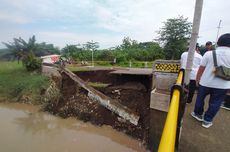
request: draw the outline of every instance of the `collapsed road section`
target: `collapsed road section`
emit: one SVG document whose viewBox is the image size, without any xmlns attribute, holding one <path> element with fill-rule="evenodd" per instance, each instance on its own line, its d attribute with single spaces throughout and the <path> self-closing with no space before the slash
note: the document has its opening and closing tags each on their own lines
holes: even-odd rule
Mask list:
<svg viewBox="0 0 230 152">
<path fill-rule="evenodd" d="M 67 69 L 65 69 L 61 72 L 63 72 L 67 75 L 73 80 L 81 87 L 88 91 L 88 94 L 89 98 L 100 103 L 101 105 L 115 113 L 124 119 L 130 122 L 135 125 L 137 125 L 139 120 L 139 115 L 117 101 L 105 95 L 99 91 L 98 91 L 92 87 L 88 85 L 81 79 L 76 75 L 69 70 Z"/>
<path fill-rule="evenodd" d="M 152 76 L 150 71 L 147 75 L 143 75 L 134 71 L 134 73 L 130 72 L 126 73 L 120 71 L 113 73 L 117 70 L 105 69 L 101 70 L 95 69 L 91 70 L 71 72 L 67 69 L 61 70 L 61 81 L 60 90 L 61 96 L 58 101 L 51 101 L 46 105 L 45 110 L 65 118 L 70 117 L 76 117 L 81 120 L 90 122 L 97 125 L 109 125 L 116 129 L 134 137 L 142 141 L 147 144 L 148 143 L 149 119 L 149 111 L 151 84 L 151 80 Z M 93 86 L 92 83 L 99 84 L 108 84 L 103 87 Z"/>
</svg>

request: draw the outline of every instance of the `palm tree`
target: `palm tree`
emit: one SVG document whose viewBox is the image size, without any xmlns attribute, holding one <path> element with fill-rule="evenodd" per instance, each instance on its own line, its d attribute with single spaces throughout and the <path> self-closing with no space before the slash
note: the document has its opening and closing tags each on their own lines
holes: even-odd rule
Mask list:
<svg viewBox="0 0 230 152">
<path fill-rule="evenodd" d="M 15 38 L 14 37 L 13 42 L 8 42 L 10 43 L 3 42 L 4 45 L 10 50 L 10 54 L 14 56 L 14 59 L 17 59 L 19 63 L 19 60 L 22 60 L 24 62 L 26 58 L 30 55 L 34 55 L 34 52 L 37 48 L 37 44 L 35 43 L 36 41 L 35 36 L 31 36 L 33 37 L 29 38 L 28 42 L 27 42 L 20 37 L 19 38 Z"/>
</svg>

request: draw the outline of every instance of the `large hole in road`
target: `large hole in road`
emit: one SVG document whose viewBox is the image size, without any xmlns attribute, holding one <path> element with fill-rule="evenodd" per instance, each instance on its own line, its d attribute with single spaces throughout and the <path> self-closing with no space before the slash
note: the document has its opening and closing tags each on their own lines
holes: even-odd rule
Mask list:
<svg viewBox="0 0 230 152">
<path fill-rule="evenodd" d="M 85 121 L 89 121 L 95 124 L 100 125 L 109 125 L 116 129 L 134 137 L 135 138 L 141 140 L 145 143 L 148 143 L 149 121 L 149 108 L 150 100 L 151 82 L 152 77 L 148 75 L 135 75 L 115 74 L 111 74 L 112 70 L 97 70 L 95 71 L 82 71 L 74 72 L 77 76 L 99 91 L 113 99 L 115 99 L 123 105 L 127 107 L 140 115 L 140 118 L 137 126 L 134 125 L 124 120 L 96 102 L 94 102 L 88 98 L 87 93 L 84 89 L 80 87 L 70 78 L 66 75 L 62 75 L 62 92 L 63 96 L 57 105 L 48 106 L 48 110 L 63 117 L 68 117 L 72 116 Z"/>
</svg>

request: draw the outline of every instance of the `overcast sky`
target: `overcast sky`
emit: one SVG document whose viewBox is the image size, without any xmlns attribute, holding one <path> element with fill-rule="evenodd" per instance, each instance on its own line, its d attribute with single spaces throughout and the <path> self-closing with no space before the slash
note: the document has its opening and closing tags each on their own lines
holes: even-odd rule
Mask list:
<svg viewBox="0 0 230 152">
<path fill-rule="evenodd" d="M 67 44 L 71 44 L 84 43 L 91 40 L 99 42 L 101 48 L 109 48 L 120 44 L 124 36 L 128 36 L 132 39 L 138 40 L 139 42 L 150 41 L 156 38 L 156 31 L 164 25 L 161 23 L 170 18 L 175 18 L 181 15 L 188 17 L 188 21 L 192 22 L 194 12 L 195 0 L 0 0 L 0 42 L 6 42 L 11 41 L 15 37 L 21 37 L 26 40 L 33 35 L 35 35 L 38 42 L 43 42 L 52 43 L 56 46 L 63 47 Z M 230 0 L 204 0 L 203 12 L 198 42 L 203 43 L 209 40 L 211 41 L 215 41 L 217 33 L 217 28 L 220 18 L 222 22 L 220 34 L 230 32 Z M 4 48 L 4 45 L 0 43 L 0 48 Z"/>
</svg>

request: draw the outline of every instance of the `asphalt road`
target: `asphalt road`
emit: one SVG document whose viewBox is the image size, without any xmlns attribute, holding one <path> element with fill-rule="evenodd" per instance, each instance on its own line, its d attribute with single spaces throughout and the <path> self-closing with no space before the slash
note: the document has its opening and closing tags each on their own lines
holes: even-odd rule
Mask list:
<svg viewBox="0 0 230 152">
<path fill-rule="evenodd" d="M 182 152 L 230 152 L 230 111 L 228 111 L 224 109 L 220 109 L 213 121 L 213 126 L 207 129 L 202 127 L 200 122 L 196 121 L 195 119 L 191 117 L 190 113 L 193 111 L 195 102 L 194 100 L 193 103 L 189 105 L 186 106 L 186 111 L 184 117 L 183 127 L 180 144 L 179 151 Z M 205 111 L 207 108 L 208 103 L 207 98 L 205 106 Z"/>
</svg>

